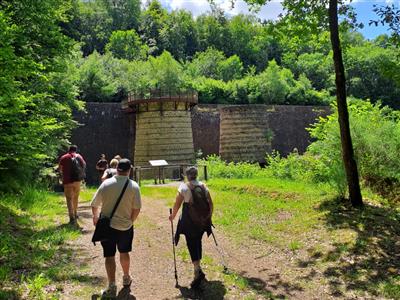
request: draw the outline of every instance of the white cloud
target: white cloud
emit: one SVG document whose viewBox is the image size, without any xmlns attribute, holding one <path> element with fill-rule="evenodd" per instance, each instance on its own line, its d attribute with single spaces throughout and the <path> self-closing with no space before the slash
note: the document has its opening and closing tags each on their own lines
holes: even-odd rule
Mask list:
<svg viewBox="0 0 400 300">
<path fill-rule="evenodd" d="M 171 0 L 165 2 L 169 2 L 170 7 L 174 10 L 183 9 L 190 11 L 194 16 L 197 16 L 210 10 L 210 6 L 207 0 Z"/>
<path fill-rule="evenodd" d="M 161 4 L 168 9 L 174 10 L 183 9 L 190 11 L 195 17 L 199 15 L 210 11 L 210 6 L 208 0 L 161 0 Z M 264 19 L 276 19 L 282 11 L 281 0 L 273 0 L 269 3 L 261 7 L 260 11 L 256 14 L 259 18 Z M 236 15 L 242 13 L 248 14 L 251 13 L 248 5 L 242 0 L 237 0 L 234 7 L 232 8 L 230 0 L 217 0 L 216 3 L 221 6 L 228 15 Z M 144 6 L 148 0 L 141 0 Z"/>
</svg>

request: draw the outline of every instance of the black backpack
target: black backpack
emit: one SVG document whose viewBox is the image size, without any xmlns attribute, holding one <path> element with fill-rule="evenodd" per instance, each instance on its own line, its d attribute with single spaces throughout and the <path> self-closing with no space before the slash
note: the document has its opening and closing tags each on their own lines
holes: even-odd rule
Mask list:
<svg viewBox="0 0 400 300">
<path fill-rule="evenodd" d="M 188 213 L 192 222 L 196 225 L 200 227 L 206 227 L 211 226 L 211 209 L 210 204 L 208 201 L 206 189 L 203 185 L 197 185 L 192 188 L 189 187 L 191 191 L 192 195 L 192 200 L 188 204 Z"/>
<path fill-rule="evenodd" d="M 84 179 L 85 177 L 85 169 L 81 160 L 77 155 L 73 156 L 72 155 L 71 162 L 72 163 L 71 170 L 71 180 L 75 182 L 76 181 L 80 181 Z"/>
</svg>

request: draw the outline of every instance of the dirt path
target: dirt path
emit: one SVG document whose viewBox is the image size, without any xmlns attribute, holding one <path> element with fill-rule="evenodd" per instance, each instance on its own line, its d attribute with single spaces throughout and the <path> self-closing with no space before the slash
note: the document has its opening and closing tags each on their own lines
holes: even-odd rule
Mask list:
<svg viewBox="0 0 400 300">
<path fill-rule="evenodd" d="M 142 210 L 135 228 L 133 251 L 131 255 L 131 271 L 133 278 L 131 297 L 121 297 L 125 299 L 171 299 L 196 299 L 200 297 L 187 289 L 192 279 L 192 266 L 178 254 L 177 262 L 180 290 L 175 287 L 170 224 L 168 220 L 168 209 L 162 200 L 144 198 Z M 75 282 L 64 287 L 62 299 L 90 299 L 90 295 L 94 299 L 99 298 L 100 290 L 106 286 L 106 275 L 104 267 L 104 260 L 102 254 L 102 249 L 100 245 L 94 246 L 90 241 L 93 230 L 90 207 L 86 204 L 80 206 L 79 212 L 80 218 L 79 222 L 83 233 L 81 237 L 67 245 L 76 252 L 75 262 L 80 268 L 80 274 Z M 205 252 L 217 258 L 218 252 L 213 247 L 211 239 L 205 242 Z M 117 284 L 120 289 L 122 274 L 121 269 L 117 261 Z M 215 291 L 218 284 L 213 282 L 210 278 L 214 293 L 225 295 L 225 291 Z M 177 252 L 182 254 L 185 244 L 183 237 L 179 244 Z M 219 283 L 221 289 L 225 288 Z"/>
<path fill-rule="evenodd" d="M 293 282 L 290 278 L 303 276 L 303 283 L 316 278 L 307 279 L 305 271 L 294 265 L 294 258 L 290 252 L 286 253 L 255 242 L 247 245 L 238 245 L 226 237 L 218 231 L 218 240 L 224 250 L 226 262 L 230 271 L 229 275 L 224 275 L 220 266 L 220 256 L 215 247 L 211 237 L 203 239 L 205 258 L 205 263 L 204 267 L 209 281 L 202 294 L 197 294 L 188 289 L 192 276 L 192 266 L 184 252 L 185 246 L 184 237 L 178 246 L 177 264 L 180 288 L 175 288 L 170 225 L 168 218 L 168 210 L 164 200 L 144 198 L 142 210 L 135 228 L 134 248 L 131 257 L 131 272 L 134 279 L 131 292 L 123 290 L 124 296 L 118 299 L 273 299 L 331 299 L 327 290 L 322 286 L 304 288 L 303 286 Z M 80 207 L 80 223 L 83 233 L 81 237 L 67 245 L 77 253 L 73 263 L 79 267 L 79 274 L 75 275 L 75 281 L 64 286 L 62 299 L 99 299 L 100 290 L 106 286 L 106 276 L 102 254 L 102 249 L 100 245 L 94 246 L 90 241 L 93 230 L 90 208 L 87 204 Z M 120 266 L 117 261 L 117 284 L 120 289 L 122 275 Z M 289 269 L 292 274 L 286 274 Z"/>
</svg>

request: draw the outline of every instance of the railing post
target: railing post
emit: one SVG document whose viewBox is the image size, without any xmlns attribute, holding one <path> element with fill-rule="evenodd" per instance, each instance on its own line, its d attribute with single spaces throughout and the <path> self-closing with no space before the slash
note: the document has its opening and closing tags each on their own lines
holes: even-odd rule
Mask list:
<svg viewBox="0 0 400 300">
<path fill-rule="evenodd" d="M 207 165 L 202 166 L 204 167 L 204 180 L 207 181 L 208 179 L 207 169 Z"/>
</svg>

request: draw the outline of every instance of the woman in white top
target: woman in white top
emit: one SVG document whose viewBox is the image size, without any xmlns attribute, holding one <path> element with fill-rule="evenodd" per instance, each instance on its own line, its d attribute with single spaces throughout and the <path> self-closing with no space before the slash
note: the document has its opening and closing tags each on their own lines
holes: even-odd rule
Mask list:
<svg viewBox="0 0 400 300">
<path fill-rule="evenodd" d="M 213 203 L 209 192 L 207 188 L 204 184 L 197 180 L 198 172 L 197 167 L 190 167 L 185 171 L 188 183 L 182 183 L 179 187 L 172 213 L 169 218 L 172 222 L 177 214 L 182 204 L 183 204 L 182 212 L 178 224 L 175 239 L 175 243 L 178 244 L 180 235 L 181 234 L 185 235 L 187 245 L 194 268 L 194 279 L 190 285 L 194 288 L 198 287 L 202 280 L 205 279 L 205 275 L 201 269 L 200 263 L 202 258 L 202 237 L 205 231 L 209 236 L 211 233 L 211 219 L 213 208 Z M 202 202 L 207 204 L 205 209 L 196 211 L 195 209 L 199 207 L 198 205 L 193 205 L 195 199 L 197 203 Z"/>
</svg>

